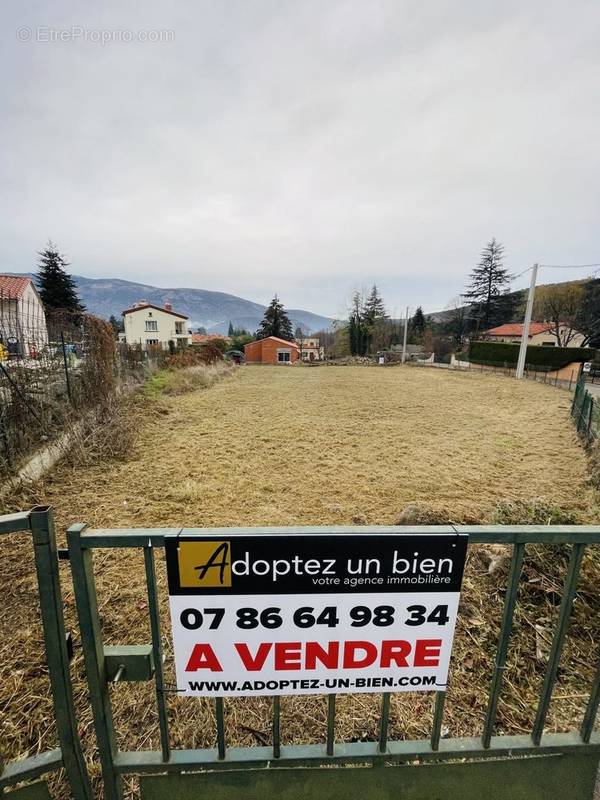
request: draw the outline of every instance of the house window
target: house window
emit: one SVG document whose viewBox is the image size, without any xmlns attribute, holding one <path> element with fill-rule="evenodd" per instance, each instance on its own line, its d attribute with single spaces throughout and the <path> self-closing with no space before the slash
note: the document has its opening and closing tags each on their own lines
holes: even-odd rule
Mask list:
<svg viewBox="0 0 600 800">
<path fill-rule="evenodd" d="M 542 346 L 552 347 L 556 346 L 556 343 L 553 341 L 544 341 L 543 343 L 542 341 Z"/>
<path fill-rule="evenodd" d="M 157 331 L 158 329 L 158 324 L 156 320 L 146 320 L 145 323 L 145 330 L 148 331 Z"/>
<path fill-rule="evenodd" d="M 159 342 L 159 340 L 157 339 L 146 339 L 146 345 L 149 346 L 158 346 Z"/>
<path fill-rule="evenodd" d="M 175 325 L 175 333 L 178 334 L 183 334 L 185 333 L 184 328 L 184 323 L 182 322 L 176 322 Z"/>
<path fill-rule="evenodd" d="M 278 362 L 282 363 L 289 362 L 290 362 L 290 351 L 278 351 L 277 355 L 278 357 Z"/>
</svg>

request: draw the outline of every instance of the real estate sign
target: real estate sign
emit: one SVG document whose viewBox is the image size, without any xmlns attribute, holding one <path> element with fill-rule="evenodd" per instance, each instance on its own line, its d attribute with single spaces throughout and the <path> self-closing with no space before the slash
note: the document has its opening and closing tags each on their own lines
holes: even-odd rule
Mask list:
<svg viewBox="0 0 600 800">
<path fill-rule="evenodd" d="M 394 533 L 232 534 L 173 535 L 165 539 L 172 625 L 178 692 L 209 697 L 428 690 L 442 690 L 446 685 L 467 544 L 467 535 Z"/>
</svg>

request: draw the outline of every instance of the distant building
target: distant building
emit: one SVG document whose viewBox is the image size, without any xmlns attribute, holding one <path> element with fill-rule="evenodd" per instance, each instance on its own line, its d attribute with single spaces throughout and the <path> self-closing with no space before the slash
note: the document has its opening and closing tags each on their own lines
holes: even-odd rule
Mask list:
<svg viewBox="0 0 600 800">
<path fill-rule="evenodd" d="M 306 337 L 308 338 L 297 339 L 295 343 L 299 346 L 300 352 L 300 356 L 303 361 L 316 361 L 323 360 L 324 356 L 324 348 L 320 344 L 319 338 L 313 337 Z"/>
<path fill-rule="evenodd" d="M 173 311 L 171 303 L 165 303 L 163 307 L 151 304 L 143 300 L 123 312 L 124 322 L 124 331 L 123 340 L 129 345 L 138 344 L 144 349 L 151 347 L 161 347 L 165 349 L 169 347 L 169 342 L 173 342 L 173 346 L 179 347 L 191 344 L 192 337 L 188 330 L 188 316 Z"/>
<path fill-rule="evenodd" d="M 271 364 L 288 364 L 295 363 L 299 358 L 299 345 L 295 342 L 287 341 L 277 337 L 272 336 L 246 344 L 244 348 L 246 363 Z"/>
<path fill-rule="evenodd" d="M 48 336 L 45 312 L 40 296 L 31 278 L 18 276 L 0 275 L 0 348 L 6 355 L 16 357 L 35 357 L 48 343 Z"/>
<path fill-rule="evenodd" d="M 481 338 L 492 341 L 511 343 L 520 343 L 523 335 L 523 325 L 519 323 L 509 323 L 482 332 Z M 531 322 L 529 328 L 528 345 L 557 346 L 558 342 L 553 324 L 540 322 Z M 571 347 L 582 347 L 585 338 L 583 334 L 576 332 L 566 346 Z M 560 337 L 562 342 L 564 334 L 569 334 L 570 326 L 563 324 L 560 328 Z"/>
<path fill-rule="evenodd" d="M 211 343 L 217 341 L 223 341 L 229 344 L 231 342 L 231 338 L 227 336 L 218 334 L 208 334 L 192 333 L 192 344 L 206 344 Z"/>
</svg>

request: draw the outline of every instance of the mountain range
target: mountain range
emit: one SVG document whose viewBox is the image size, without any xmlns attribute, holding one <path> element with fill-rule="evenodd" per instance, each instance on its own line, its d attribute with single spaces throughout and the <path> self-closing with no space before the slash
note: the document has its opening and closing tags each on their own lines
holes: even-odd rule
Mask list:
<svg viewBox="0 0 600 800">
<path fill-rule="evenodd" d="M 113 314 L 119 320 L 123 311 L 142 300 L 162 307 L 166 301 L 171 303 L 174 310 L 188 316 L 191 329 L 202 327 L 210 333 L 227 333 L 230 322 L 237 328 L 244 328 L 252 333 L 258 328 L 265 310 L 265 306 L 230 294 L 193 288 L 162 288 L 117 278 L 95 279 L 73 274 L 79 295 L 89 313 L 107 319 Z M 305 334 L 329 329 L 333 323 L 332 319 L 301 309 L 286 309 L 294 328 L 300 326 Z"/>
</svg>

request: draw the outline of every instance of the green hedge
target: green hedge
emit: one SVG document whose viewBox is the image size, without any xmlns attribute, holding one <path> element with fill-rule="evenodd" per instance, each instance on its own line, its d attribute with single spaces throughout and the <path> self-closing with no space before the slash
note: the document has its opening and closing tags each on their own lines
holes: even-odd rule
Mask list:
<svg viewBox="0 0 600 800">
<path fill-rule="evenodd" d="M 596 354 L 596 350 L 588 348 L 549 347 L 530 345 L 527 348 L 526 364 L 531 367 L 542 370 L 557 370 L 572 362 L 581 362 L 592 361 Z M 482 364 L 499 365 L 516 365 L 519 351 L 519 344 L 492 342 L 488 341 L 472 341 L 469 346 L 469 361 Z"/>
</svg>

